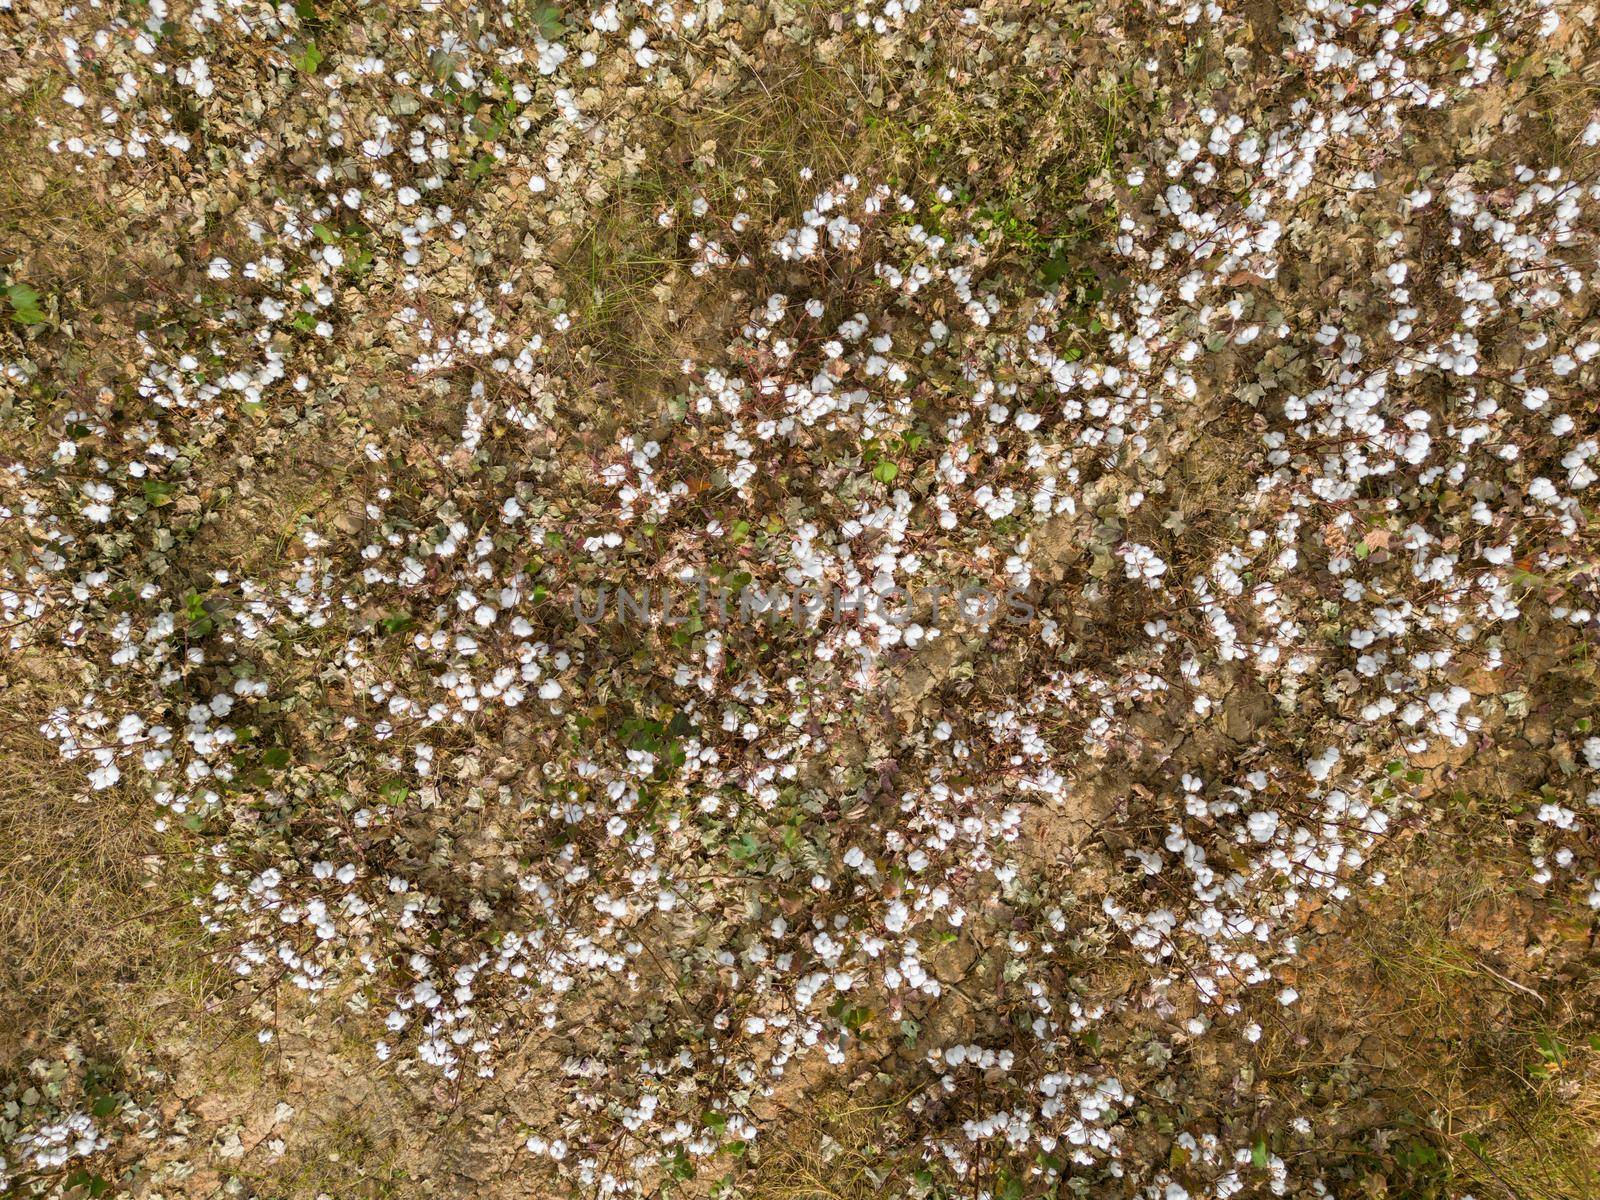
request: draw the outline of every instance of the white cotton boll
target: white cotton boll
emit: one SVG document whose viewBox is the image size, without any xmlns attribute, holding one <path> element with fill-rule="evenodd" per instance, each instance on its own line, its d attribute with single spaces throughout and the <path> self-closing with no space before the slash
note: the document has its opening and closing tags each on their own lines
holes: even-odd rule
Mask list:
<svg viewBox="0 0 1600 1200">
<path fill-rule="evenodd" d="M 569 55 L 566 47 L 560 43 L 548 43 L 540 47 L 536 61 L 536 68 L 542 76 L 553 75 L 566 60 Z"/>
<path fill-rule="evenodd" d="M 1334 766 L 1340 759 L 1340 752 L 1335 748 L 1329 747 L 1307 764 L 1307 771 L 1314 780 L 1321 782 L 1327 779 Z"/>
<path fill-rule="evenodd" d="M 1258 843 L 1265 843 L 1271 840 L 1278 827 L 1279 817 L 1275 811 L 1264 811 L 1251 814 L 1248 819 L 1249 835 Z"/>
<path fill-rule="evenodd" d="M 884 918 L 886 927 L 892 932 L 901 932 L 906 928 L 909 916 L 909 911 L 907 907 L 902 901 L 896 900 L 890 906 Z"/>
<path fill-rule="evenodd" d="M 184 74 L 180 68 L 179 76 L 180 82 L 187 82 L 191 84 L 196 95 L 201 98 L 206 98 L 212 95 L 214 91 L 214 83 L 209 74 L 209 67 L 203 58 L 195 58 L 191 63 L 188 69 L 188 79 L 184 79 Z"/>
</svg>

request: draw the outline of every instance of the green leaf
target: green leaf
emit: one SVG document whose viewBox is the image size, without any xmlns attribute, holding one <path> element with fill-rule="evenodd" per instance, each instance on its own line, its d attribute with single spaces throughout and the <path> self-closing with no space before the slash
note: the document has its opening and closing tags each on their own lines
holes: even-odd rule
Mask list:
<svg viewBox="0 0 1600 1200">
<path fill-rule="evenodd" d="M 1536 1034 L 1535 1040 L 1541 1054 L 1547 1060 L 1553 1062 L 1560 1062 L 1567 1057 L 1566 1047 L 1546 1031 Z"/>
<path fill-rule="evenodd" d="M 314 74 L 325 58 L 314 42 L 308 42 L 303 52 L 294 58 L 295 65 L 302 71 L 308 74 Z"/>
<path fill-rule="evenodd" d="M 265 766 L 274 769 L 281 769 L 289 765 L 290 755 L 287 749 L 282 747 L 273 747 L 266 750 L 263 755 L 263 762 Z"/>
<path fill-rule="evenodd" d="M 104 1195 L 110 1190 L 111 1184 L 104 1178 L 84 1170 L 78 1170 L 66 1177 L 65 1184 L 68 1189 L 81 1189 L 90 1197 L 99 1197 Z"/>
<path fill-rule="evenodd" d="M 430 55 L 429 64 L 435 78 L 441 82 L 448 80 L 461 66 L 461 61 L 458 55 L 441 50 L 436 50 Z"/>
<path fill-rule="evenodd" d="M 397 613 L 378 619 L 377 626 L 384 635 L 392 635 L 408 630 L 413 624 L 413 620 L 409 613 Z"/>
<path fill-rule="evenodd" d="M 143 489 L 146 501 L 151 507 L 160 507 L 169 504 L 177 489 L 177 485 L 154 479 L 148 478 L 143 481 Z"/>
<path fill-rule="evenodd" d="M 875 479 L 884 484 L 890 484 L 896 479 L 899 473 L 899 466 L 892 461 L 885 459 L 880 461 L 873 467 L 872 474 Z"/>
<path fill-rule="evenodd" d="M 533 4 L 533 18 L 540 31 L 547 39 L 554 40 L 566 32 L 562 9 L 559 5 L 547 2 Z"/>
<path fill-rule="evenodd" d="M 34 325 L 45 322 L 46 317 L 39 303 L 40 298 L 36 290 L 24 284 L 13 284 L 7 288 L 6 295 L 11 306 L 14 320 L 23 325 Z"/>
<path fill-rule="evenodd" d="M 678 1147 L 675 1151 L 673 1156 L 664 1163 L 671 1177 L 676 1180 L 685 1181 L 693 1178 L 697 1171 L 682 1147 Z"/>
<path fill-rule="evenodd" d="M 1047 285 L 1054 285 L 1059 283 L 1071 273 L 1071 264 L 1063 255 L 1047 260 L 1041 268 L 1042 277 Z"/>
<path fill-rule="evenodd" d="M 189 635 L 198 638 L 206 637 L 215 627 L 214 621 L 204 604 L 204 599 L 199 593 L 191 591 L 184 596 L 185 615 L 189 624 Z"/>
<path fill-rule="evenodd" d="M 1269 1159 L 1267 1142 L 1264 1134 L 1256 1140 L 1251 1153 L 1252 1165 L 1259 1169 L 1265 1169 L 1268 1165 Z"/>
</svg>

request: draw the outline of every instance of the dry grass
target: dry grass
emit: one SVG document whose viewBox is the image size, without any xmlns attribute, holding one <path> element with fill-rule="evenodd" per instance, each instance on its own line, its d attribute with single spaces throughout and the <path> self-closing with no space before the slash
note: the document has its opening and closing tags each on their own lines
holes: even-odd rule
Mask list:
<svg viewBox="0 0 1600 1200">
<path fill-rule="evenodd" d="M 35 126 L 34 113 L 55 99 L 47 88 L 39 84 L 18 96 L 11 96 L 0 110 L 0 138 L 9 149 L 0 159 L 0 260 L 15 280 L 25 280 L 43 290 L 77 285 L 94 277 L 111 259 L 109 240 L 95 233 L 109 223 L 111 212 L 89 193 L 56 156 L 47 152 Z"/>
<path fill-rule="evenodd" d="M 616 397 L 631 411 L 648 410 L 680 388 L 682 361 L 719 349 L 705 339 L 726 327 L 728 316 L 766 297 L 746 295 L 734 281 L 744 274 L 715 270 L 697 279 L 688 270 L 698 254 L 688 244 L 693 231 L 716 239 L 733 258 L 754 247 L 760 231 L 803 212 L 825 180 L 890 169 L 906 138 L 905 130 L 866 116 L 868 82 L 850 62 L 827 65 L 778 53 L 711 100 L 665 106 L 639 122 L 638 142 L 649 149 L 637 172 L 616 181 L 591 211 L 591 222 L 551 248 L 550 257 L 574 323 L 572 341 L 583 348 L 565 379 L 576 393 L 585 380 L 600 398 Z M 708 201 L 713 212 L 744 211 L 751 217 L 746 233 L 705 225 L 689 213 L 696 198 Z M 675 220 L 666 228 L 657 219 L 670 210 Z"/>
<path fill-rule="evenodd" d="M 904 1155 L 895 1147 L 896 1119 L 903 1107 L 898 1100 L 869 1101 L 838 1095 L 808 1102 L 806 1111 L 789 1111 L 780 1127 L 764 1140 L 764 1151 L 745 1187 L 746 1194 L 765 1200 L 869 1200 L 882 1195 L 888 1182 L 906 1183 L 899 1175 Z"/>
<path fill-rule="evenodd" d="M 1306 1116 L 1366 1195 L 1436 1197 L 1472 1194 L 1509 1200 L 1573 1200 L 1600 1195 L 1600 1026 L 1594 987 L 1597 962 L 1582 916 L 1564 918 L 1516 893 L 1516 865 L 1505 855 L 1504 832 L 1485 819 L 1463 818 L 1448 856 L 1438 853 L 1443 840 L 1406 850 L 1390 866 L 1390 884 L 1328 926 L 1296 983 L 1303 996 L 1291 1021 L 1271 1013 L 1259 1063 L 1263 1090 L 1290 1113 Z"/>
<path fill-rule="evenodd" d="M 94 1019 L 119 1024 L 128 1032 L 149 1028 L 157 992 L 164 1002 L 198 1010 L 216 985 L 202 957 L 193 953 L 201 932 L 184 895 L 174 891 L 171 872 L 157 885 L 153 870 L 178 852 L 175 838 L 154 832 L 146 804 L 117 790 L 80 799 L 81 777 L 30 724 L 30 715 L 42 710 L 36 690 L 12 680 L 0 712 L 0 759 L 7 767 L 0 779 L 0 894 L 7 898 L 0 916 L 0 1003 L 9 1018 L 0 1023 L 0 1068 L 42 1047 L 34 1043 L 72 1022 Z"/>
<path fill-rule="evenodd" d="M 169 237 L 153 236 L 141 228 L 144 183 L 132 174 L 117 191 L 109 190 L 102 176 L 84 171 L 70 155 L 50 153 L 36 115 L 59 103 L 56 87 L 37 84 L 18 94 L 0 96 L 0 181 L 0 268 L 4 285 L 25 284 L 37 292 L 52 329 L 59 321 L 71 322 L 73 335 L 84 343 L 72 356 L 107 381 L 124 365 L 117 350 L 94 353 L 109 340 L 119 342 L 163 303 L 184 303 L 187 298 L 175 285 L 180 258 Z M 0 60 L 5 75 L 15 74 Z"/>
</svg>

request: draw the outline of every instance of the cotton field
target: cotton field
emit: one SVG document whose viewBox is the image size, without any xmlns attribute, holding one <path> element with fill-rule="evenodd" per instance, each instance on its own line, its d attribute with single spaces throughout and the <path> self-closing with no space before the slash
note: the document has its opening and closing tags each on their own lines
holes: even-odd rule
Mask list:
<svg viewBox="0 0 1600 1200">
<path fill-rule="evenodd" d="M 446 0 L 0 0 L 5 161 L 0 162 L 0 945 L 0 1192 L 31 1197 L 719 1197 L 725 1200 L 1328 1197 L 1554 1200 L 1600 1195 L 1600 533 L 1600 8 L 1563 1 L 624 0 L 596 4 Z"/>
</svg>

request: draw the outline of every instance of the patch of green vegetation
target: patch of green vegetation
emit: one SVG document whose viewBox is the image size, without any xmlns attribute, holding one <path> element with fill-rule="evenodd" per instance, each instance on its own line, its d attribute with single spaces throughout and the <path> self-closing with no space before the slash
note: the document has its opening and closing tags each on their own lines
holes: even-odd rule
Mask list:
<svg viewBox="0 0 1600 1200">
<path fill-rule="evenodd" d="M 980 189 L 984 203 L 978 214 L 1002 241 L 1031 263 L 1031 272 L 1049 286 L 1073 279 L 1091 287 L 1095 277 L 1094 249 L 1101 241 L 1111 209 L 1087 196 L 1091 181 L 1114 168 L 1127 129 L 1125 111 L 1134 92 L 1130 79 L 1108 73 L 1100 78 L 1050 84 L 1030 77 L 1016 78 L 1002 94 L 973 95 L 954 86 L 919 107 L 926 117 L 913 131 L 909 148 L 913 169 L 926 187 L 948 186 L 963 205 Z"/>
<path fill-rule="evenodd" d="M 15 283 L 6 288 L 6 297 L 10 306 L 12 320 L 22 325 L 30 325 L 41 324 L 47 319 L 38 292 L 25 284 Z"/>
</svg>

